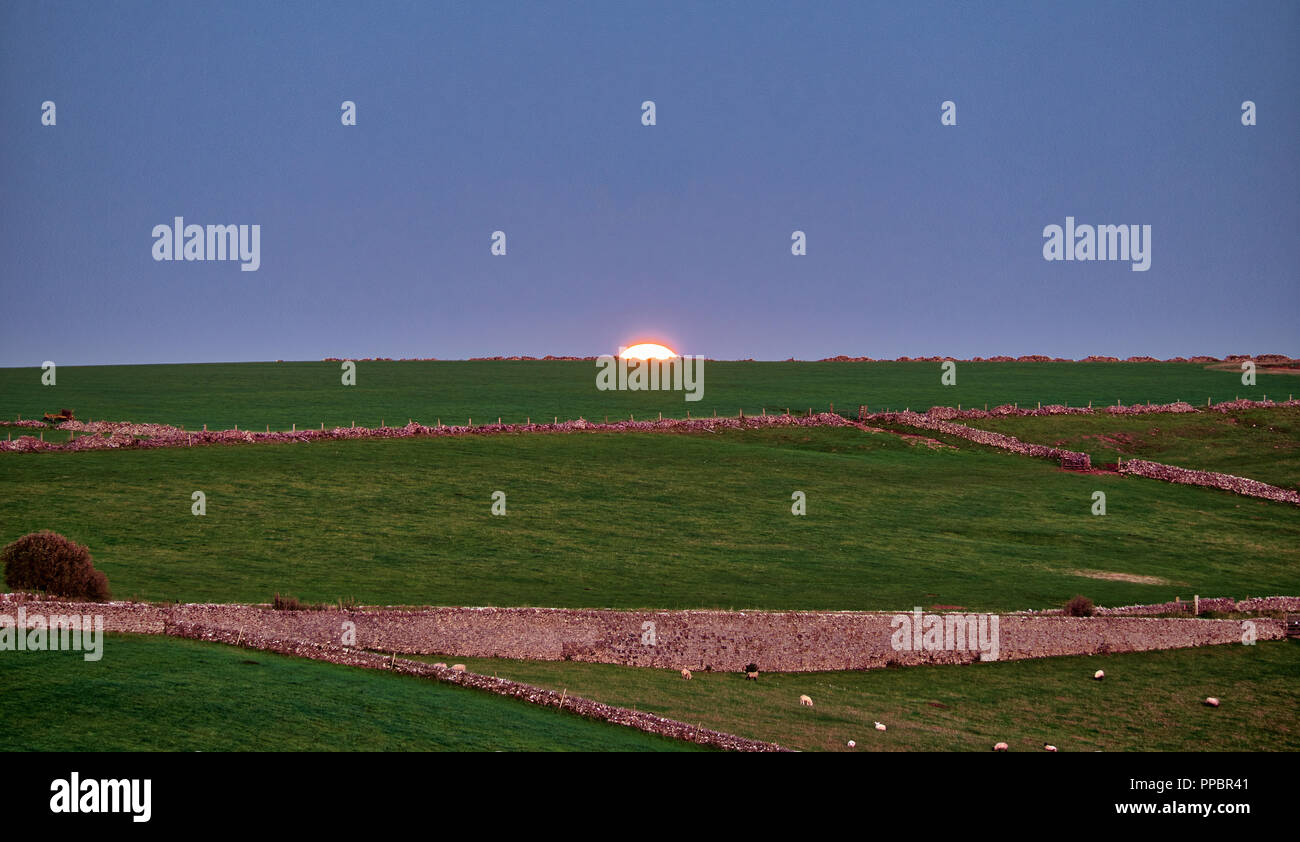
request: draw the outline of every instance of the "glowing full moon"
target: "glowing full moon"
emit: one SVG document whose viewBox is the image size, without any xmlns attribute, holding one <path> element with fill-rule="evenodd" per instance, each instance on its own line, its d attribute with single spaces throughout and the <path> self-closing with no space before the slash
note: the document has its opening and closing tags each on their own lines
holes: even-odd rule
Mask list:
<svg viewBox="0 0 1300 842">
<path fill-rule="evenodd" d="M 637 359 L 642 360 L 651 359 L 660 360 L 673 359 L 678 356 L 675 352 L 663 345 L 654 343 L 640 343 L 624 349 L 619 356 L 625 359 Z"/>
</svg>

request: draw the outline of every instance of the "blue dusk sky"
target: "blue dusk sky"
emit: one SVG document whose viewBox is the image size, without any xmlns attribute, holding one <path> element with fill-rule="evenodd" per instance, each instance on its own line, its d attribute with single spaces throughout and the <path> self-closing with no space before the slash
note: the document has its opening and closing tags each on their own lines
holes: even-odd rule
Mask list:
<svg viewBox="0 0 1300 842">
<path fill-rule="evenodd" d="M 642 339 L 717 358 L 1043 354 L 1066 357 L 1300 352 L 1300 2 L 587 3 L 5 2 L 0 7 L 0 291 L 3 295 L 0 365 L 196 362 L 364 356 L 461 358 L 492 355 L 601 354 Z M 237 261 L 155 261 L 153 229 L 179 215 L 188 223 L 260 225 L 260 268 L 246 272 Z M 1130 261 L 1045 261 L 1043 228 L 1080 224 L 1151 225 L 1150 269 L 1136 273 Z M 341 125 L 342 101 L 356 103 L 356 126 Z M 791 254 L 793 231 L 806 232 L 807 255 Z M 1256 103 L 1256 126 L 1242 125 L 1242 101 Z M 956 126 L 941 125 L 942 102 L 956 104 Z M 506 255 L 490 253 L 496 230 L 506 232 Z M 656 125 L 642 125 L 644 100 L 654 101 Z M 55 126 L 42 125 L 43 102 L 55 102 Z"/>
</svg>

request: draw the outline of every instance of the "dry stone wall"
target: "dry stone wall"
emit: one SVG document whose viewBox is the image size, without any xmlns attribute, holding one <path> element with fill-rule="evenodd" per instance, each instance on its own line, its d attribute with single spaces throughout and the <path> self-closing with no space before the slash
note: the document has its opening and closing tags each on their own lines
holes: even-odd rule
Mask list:
<svg viewBox="0 0 1300 842">
<path fill-rule="evenodd" d="M 1120 462 L 1119 473 L 1156 479 L 1168 482 L 1214 488 L 1252 497 L 1300 505 L 1300 492 L 1270 485 L 1256 480 L 1220 473 L 1188 469 L 1144 460 L 1132 459 Z"/>
<path fill-rule="evenodd" d="M 190 431 L 164 424 L 96 421 L 92 422 L 68 421 L 58 425 L 57 429 L 83 435 L 63 443 L 47 442 L 32 436 L 21 436 L 16 440 L 0 441 L 0 451 L 29 452 L 52 452 L 267 443 L 276 444 L 379 438 L 448 437 L 541 433 L 560 434 L 602 432 L 607 433 L 632 432 L 711 432 L 729 429 L 754 429 L 770 427 L 802 427 L 847 426 L 850 422 L 835 413 L 815 413 L 808 415 L 767 415 L 716 418 L 633 420 L 599 423 L 582 419 L 552 423 L 446 425 L 426 426 L 412 421 L 402 427 L 343 427 L 316 430 L 270 431 L 231 430 L 211 431 Z M 8 422 L 8 426 L 28 426 L 28 422 Z"/>
<path fill-rule="evenodd" d="M 170 624 L 184 623 L 232 635 L 405 654 L 581 661 L 691 670 L 738 671 L 752 661 L 772 672 L 823 671 L 934 663 L 965 663 L 980 659 L 976 644 L 950 651 L 895 650 L 890 640 L 897 629 L 892 612 L 807 612 L 625 611 L 528 608 L 452 608 L 279 611 L 257 605 L 188 605 L 156 606 L 134 603 L 85 604 L 27 600 L 28 613 L 103 613 L 107 630 L 159 634 Z M 999 660 L 1166 649 L 1242 642 L 1242 621 L 1121 616 L 1081 618 L 1028 613 L 999 615 Z M 1281 639 L 1286 635 L 1282 619 L 1252 619 L 1259 640 Z M 21 598 L 2 597 L 0 613 L 13 616 Z"/>
<path fill-rule="evenodd" d="M 882 413 L 869 416 L 870 421 L 925 429 L 959 437 L 979 444 L 998 448 L 1022 455 L 1053 459 L 1072 468 L 1086 470 L 1091 468 L 1090 456 L 1084 453 L 1024 442 L 1013 436 L 974 428 L 933 417 L 933 410 L 928 414 L 906 411 L 902 412 Z"/>
</svg>

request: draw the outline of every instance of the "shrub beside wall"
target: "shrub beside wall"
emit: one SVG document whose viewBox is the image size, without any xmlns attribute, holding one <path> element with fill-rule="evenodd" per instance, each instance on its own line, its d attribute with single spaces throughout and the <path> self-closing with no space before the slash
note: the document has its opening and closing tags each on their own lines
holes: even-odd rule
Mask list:
<svg viewBox="0 0 1300 842">
<path fill-rule="evenodd" d="M 105 573 L 95 569 L 88 549 L 59 534 L 49 531 L 42 531 L 24 536 L 6 546 L 0 553 L 7 587 L 15 591 L 36 591 L 73 600 L 104 601 L 111 597 Z"/>
</svg>

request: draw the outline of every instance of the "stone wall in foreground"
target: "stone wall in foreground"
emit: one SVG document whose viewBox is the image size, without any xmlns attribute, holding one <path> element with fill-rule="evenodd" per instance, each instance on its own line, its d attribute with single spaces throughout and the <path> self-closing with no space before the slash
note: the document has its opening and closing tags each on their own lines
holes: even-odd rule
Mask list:
<svg viewBox="0 0 1300 842">
<path fill-rule="evenodd" d="M 218 642 L 287 655 L 364 668 L 384 670 L 457 684 L 501 695 L 662 736 L 722 749 L 747 752 L 778 752 L 787 750 L 777 744 L 742 737 L 626 708 L 619 707 L 506 679 L 455 670 L 445 666 L 387 656 L 338 646 L 279 640 L 208 628 L 188 622 L 168 622 L 164 630 L 169 635 L 191 639 Z"/>
<path fill-rule="evenodd" d="M 964 649 L 896 651 L 890 640 L 897 629 L 892 612 L 774 612 L 577 610 L 532 608 L 451 608 L 278 611 L 262 606 L 228 605 L 155 606 L 131 603 L 92 604 L 27 601 L 27 613 L 98 613 L 109 631 L 163 633 L 167 623 L 187 623 L 236 635 L 320 645 L 340 645 L 392 653 L 596 662 L 677 669 L 736 671 L 753 661 L 764 671 L 788 672 L 856 669 L 932 663 L 965 663 L 979 659 L 978 643 L 968 643 Z M 1102 616 L 1079 618 L 1040 614 L 998 614 L 999 660 L 1167 649 L 1242 642 L 1243 622 L 1234 620 Z M 1285 637 L 1283 620 L 1258 617 L 1252 621 L 1259 641 Z M 0 596 L 0 614 L 13 616 L 19 603 Z"/>
</svg>

